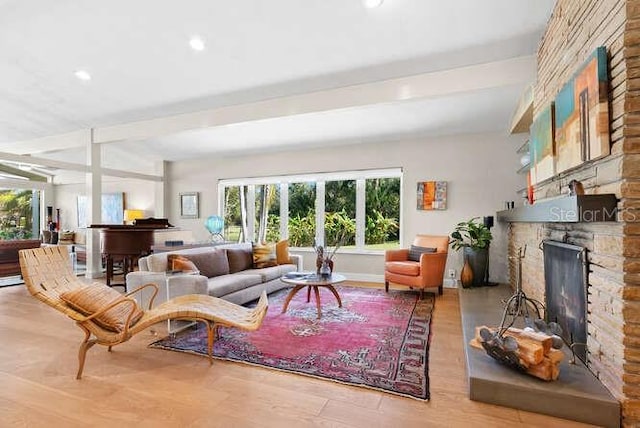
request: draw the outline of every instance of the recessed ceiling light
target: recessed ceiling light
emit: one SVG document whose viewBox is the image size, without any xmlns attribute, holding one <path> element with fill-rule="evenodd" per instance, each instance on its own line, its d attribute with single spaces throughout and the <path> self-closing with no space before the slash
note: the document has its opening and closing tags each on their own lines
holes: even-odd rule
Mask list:
<svg viewBox="0 0 640 428">
<path fill-rule="evenodd" d="M 363 4 L 366 8 L 375 8 L 381 6 L 383 2 L 383 0 L 362 0 Z"/>
<path fill-rule="evenodd" d="M 74 75 L 79 79 L 83 81 L 87 81 L 91 80 L 91 75 L 85 70 L 78 70 L 74 72 Z"/>
<path fill-rule="evenodd" d="M 192 49 L 196 51 L 203 51 L 205 48 L 205 44 L 203 40 L 199 37 L 193 37 L 189 40 L 189 44 Z"/>
</svg>

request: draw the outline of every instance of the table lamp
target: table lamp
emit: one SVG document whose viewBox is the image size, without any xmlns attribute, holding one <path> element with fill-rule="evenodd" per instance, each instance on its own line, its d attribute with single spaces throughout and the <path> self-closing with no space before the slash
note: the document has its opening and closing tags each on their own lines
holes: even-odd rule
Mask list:
<svg viewBox="0 0 640 428">
<path fill-rule="evenodd" d="M 143 210 L 133 209 L 128 209 L 124 210 L 124 220 L 125 224 L 132 224 L 135 220 L 144 218 L 145 215 Z"/>
</svg>

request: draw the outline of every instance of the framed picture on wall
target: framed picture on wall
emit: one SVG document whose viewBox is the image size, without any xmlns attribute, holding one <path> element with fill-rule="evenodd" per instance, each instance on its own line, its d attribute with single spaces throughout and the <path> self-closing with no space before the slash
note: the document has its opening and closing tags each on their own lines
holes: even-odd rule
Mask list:
<svg viewBox="0 0 640 428">
<path fill-rule="evenodd" d="M 180 217 L 186 219 L 194 219 L 199 218 L 199 196 L 198 192 L 187 192 L 183 193 L 180 193 Z"/>
<path fill-rule="evenodd" d="M 120 192 L 118 193 L 109 193 L 101 195 L 101 205 L 102 209 L 101 216 L 101 224 L 123 224 L 124 220 L 124 193 Z M 77 205 L 78 227 L 81 228 L 85 228 L 88 226 L 87 209 L 88 200 L 86 195 L 81 195 L 77 197 Z"/>
<path fill-rule="evenodd" d="M 429 211 L 432 210 L 445 210 L 447 206 L 447 181 L 426 181 L 417 183 L 417 209 Z"/>
</svg>

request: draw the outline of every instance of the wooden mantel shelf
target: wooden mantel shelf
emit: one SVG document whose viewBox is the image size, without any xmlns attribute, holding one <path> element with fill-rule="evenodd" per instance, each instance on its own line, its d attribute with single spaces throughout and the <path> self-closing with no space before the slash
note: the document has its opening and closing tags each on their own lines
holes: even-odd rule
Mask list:
<svg viewBox="0 0 640 428">
<path fill-rule="evenodd" d="M 617 207 L 617 199 L 615 194 L 599 194 L 591 195 L 564 196 L 542 200 L 533 204 L 508 210 L 499 211 L 496 216 L 498 221 L 509 222 L 566 223 L 616 221 Z"/>
</svg>

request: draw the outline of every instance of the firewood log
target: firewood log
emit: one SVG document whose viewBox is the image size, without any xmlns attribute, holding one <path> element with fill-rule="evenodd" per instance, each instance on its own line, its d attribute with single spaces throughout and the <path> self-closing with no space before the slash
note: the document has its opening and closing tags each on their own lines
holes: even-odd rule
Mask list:
<svg viewBox="0 0 640 428">
<path fill-rule="evenodd" d="M 535 377 L 548 381 L 557 379 L 559 375 L 559 366 L 550 359 L 545 357 L 543 361 L 539 364 L 531 366 L 527 369 L 527 373 Z"/>
<path fill-rule="evenodd" d="M 564 359 L 565 355 L 563 351 L 556 349 L 551 349 L 546 355 L 553 363 L 557 365 L 558 364 Z"/>
<path fill-rule="evenodd" d="M 510 328 L 503 334 L 513 337 L 518 342 L 518 347 L 517 354 L 522 365 L 527 368 L 526 372 L 530 375 L 547 381 L 556 380 L 559 376 L 559 364 L 564 358 L 564 353 L 563 351 L 552 348 L 552 339 L 548 336 L 544 334 L 536 332 L 530 332 L 515 328 Z M 484 326 L 477 326 L 475 330 L 475 337 L 470 342 L 471 346 L 479 349 L 483 349 L 482 344 L 484 341 L 479 333 L 481 329 L 487 328 L 494 334 L 498 328 L 491 328 Z"/>
<path fill-rule="evenodd" d="M 545 334 L 537 332 L 526 331 L 521 329 L 511 327 L 507 330 L 510 332 L 516 333 L 523 337 L 533 340 L 540 343 L 544 350 L 544 354 L 546 355 L 552 347 L 552 341 L 551 337 Z"/>
<path fill-rule="evenodd" d="M 518 343 L 518 356 L 524 361 L 526 366 L 540 364 L 545 356 L 544 347 L 541 340 L 531 338 L 528 336 L 524 336 L 521 334 L 522 330 L 516 329 L 512 332 L 510 328 L 504 334 L 515 338 Z M 482 328 L 488 328 L 485 326 L 476 327 L 475 339 L 481 343 L 483 341 L 479 333 Z M 489 328 L 495 334 L 496 329 Z M 549 340 L 549 349 L 550 347 L 550 338 Z"/>
<path fill-rule="evenodd" d="M 477 338 L 473 338 L 469 343 L 470 346 L 474 348 L 482 350 L 484 349 L 481 344 L 481 340 Z"/>
<path fill-rule="evenodd" d="M 534 365 L 538 364 L 542 362 L 544 358 L 544 349 L 541 344 L 537 341 L 532 340 L 521 336 L 512 334 L 512 333 L 507 331 L 505 334 L 514 337 L 518 343 L 518 351 L 520 358 L 528 363 L 528 365 Z"/>
</svg>

